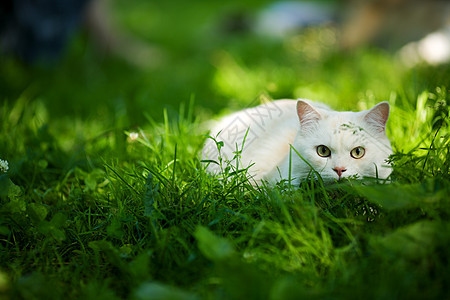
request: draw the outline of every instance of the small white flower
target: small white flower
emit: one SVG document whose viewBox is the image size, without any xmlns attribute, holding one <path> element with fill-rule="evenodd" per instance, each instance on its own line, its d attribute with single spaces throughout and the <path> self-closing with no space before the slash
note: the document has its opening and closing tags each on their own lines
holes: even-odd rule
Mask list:
<svg viewBox="0 0 450 300">
<path fill-rule="evenodd" d="M 133 141 L 138 140 L 136 139 L 140 136 L 139 135 L 137 132 L 131 132 L 130 134 L 129 132 L 129 137 L 131 141 Z"/>
<path fill-rule="evenodd" d="M 9 168 L 8 163 L 6 160 L 1 160 L 0 158 L 0 172 L 4 172 L 6 173 Z"/>
</svg>

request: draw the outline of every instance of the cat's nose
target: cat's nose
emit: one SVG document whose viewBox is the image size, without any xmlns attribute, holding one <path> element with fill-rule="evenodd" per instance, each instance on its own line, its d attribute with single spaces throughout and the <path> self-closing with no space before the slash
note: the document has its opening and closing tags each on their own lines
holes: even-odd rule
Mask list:
<svg viewBox="0 0 450 300">
<path fill-rule="evenodd" d="M 336 167 L 332 169 L 337 173 L 339 177 L 341 177 L 343 172 L 345 172 L 347 169 L 344 167 Z"/>
</svg>

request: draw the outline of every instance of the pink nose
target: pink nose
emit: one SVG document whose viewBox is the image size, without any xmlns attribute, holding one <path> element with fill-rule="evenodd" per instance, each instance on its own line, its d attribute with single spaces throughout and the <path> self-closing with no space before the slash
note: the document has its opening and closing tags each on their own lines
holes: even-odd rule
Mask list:
<svg viewBox="0 0 450 300">
<path fill-rule="evenodd" d="M 341 177 L 343 172 L 344 172 L 347 170 L 343 167 L 335 167 L 333 170 L 337 173 L 339 177 Z"/>
</svg>

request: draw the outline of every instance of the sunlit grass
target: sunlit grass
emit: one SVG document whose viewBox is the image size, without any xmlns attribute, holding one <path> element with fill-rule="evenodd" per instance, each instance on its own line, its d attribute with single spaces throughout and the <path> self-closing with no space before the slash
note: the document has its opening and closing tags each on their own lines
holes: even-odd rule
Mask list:
<svg viewBox="0 0 450 300">
<path fill-rule="evenodd" d="M 31 106 L 20 122 L 29 126 L 15 127 L 19 138 L 8 141 L 11 170 L 2 179 L 2 217 L 1 228 L 3 253 L 2 268 L 6 282 L 3 293 L 24 297 L 30 294 L 57 298 L 65 292 L 75 297 L 105 295 L 120 297 L 152 297 L 161 293 L 167 297 L 175 294 L 181 297 L 248 297 L 265 298 L 264 293 L 275 299 L 296 295 L 340 295 L 344 297 L 361 295 L 369 284 L 354 278 L 364 274 L 372 279 L 370 286 L 379 293 L 393 295 L 391 282 L 383 276 L 391 276 L 410 297 L 424 281 L 435 289 L 437 283 L 430 277 L 428 267 L 444 276 L 446 268 L 440 258 L 449 239 L 446 234 L 448 207 L 448 128 L 445 122 L 433 130 L 431 125 L 433 113 L 418 121 L 432 131 L 415 139 L 413 144 L 427 149 L 408 147 L 415 152 L 396 153 L 394 177 L 397 181 L 390 185 L 365 187 L 358 184 L 324 187 L 313 182 L 304 182 L 298 190 L 287 186 L 254 188 L 245 178 L 245 172 L 227 175 L 224 181 L 207 174 L 198 158 L 205 137 L 197 130 L 199 121 L 194 119 L 191 109 L 182 113 L 178 119 L 159 122 L 150 121 L 142 128 L 116 136 L 113 130 L 85 141 L 71 149 L 63 149 L 53 134 L 43 125 L 36 127 L 36 115 L 43 110 L 39 104 Z M 11 120 L 18 107 L 2 109 L 6 120 Z M 47 289 L 47 281 L 58 282 L 59 289 Z M 28 147 L 16 149 L 24 154 L 12 152 L 14 147 L 25 142 Z M 401 280 L 407 274 L 414 277 L 406 283 Z M 416 261 L 422 261 L 425 265 L 417 270 Z M 442 295 L 437 288 L 435 296 Z M 445 276 L 439 280 L 444 285 Z"/>
</svg>

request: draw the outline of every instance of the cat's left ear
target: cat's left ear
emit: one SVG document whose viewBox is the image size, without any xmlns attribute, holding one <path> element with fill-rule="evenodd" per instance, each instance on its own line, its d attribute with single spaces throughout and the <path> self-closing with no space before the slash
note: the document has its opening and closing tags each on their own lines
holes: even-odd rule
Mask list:
<svg viewBox="0 0 450 300">
<path fill-rule="evenodd" d="M 390 107 L 388 101 L 383 101 L 385 102 L 381 102 L 376 105 L 366 113 L 364 117 L 364 121 L 370 125 L 375 131 L 379 133 L 383 133 L 385 131 L 385 127 L 389 116 Z"/>
<path fill-rule="evenodd" d="M 303 100 L 299 100 L 298 102 L 297 100 L 297 115 L 298 115 L 302 130 L 310 130 L 312 126 L 314 126 L 317 122 L 319 120 L 322 118 L 318 111 L 309 103 L 308 102 Z"/>
</svg>

